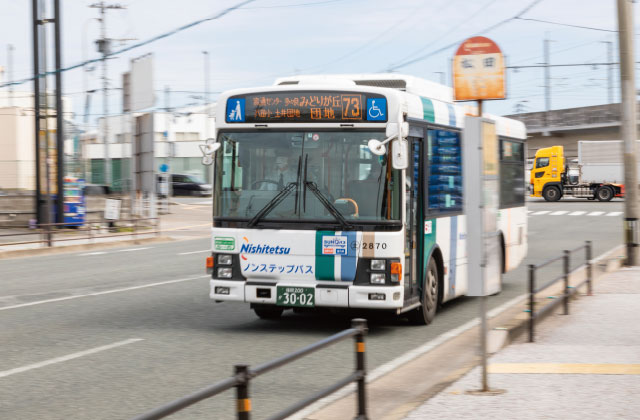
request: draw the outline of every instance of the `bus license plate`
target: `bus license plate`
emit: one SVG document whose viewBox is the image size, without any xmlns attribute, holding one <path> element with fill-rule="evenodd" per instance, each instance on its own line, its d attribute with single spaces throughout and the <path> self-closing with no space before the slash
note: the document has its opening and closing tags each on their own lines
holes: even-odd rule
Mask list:
<svg viewBox="0 0 640 420">
<path fill-rule="evenodd" d="M 315 303 L 315 288 L 301 287 L 277 286 L 277 296 L 276 305 L 281 306 L 306 307 L 314 307 Z"/>
</svg>

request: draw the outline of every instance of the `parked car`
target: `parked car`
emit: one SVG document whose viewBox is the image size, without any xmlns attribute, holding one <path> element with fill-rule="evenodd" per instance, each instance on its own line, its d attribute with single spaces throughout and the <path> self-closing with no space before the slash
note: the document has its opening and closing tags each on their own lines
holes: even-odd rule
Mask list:
<svg viewBox="0 0 640 420">
<path fill-rule="evenodd" d="M 171 179 L 173 195 L 208 196 L 212 195 L 212 186 L 196 176 L 183 174 L 172 174 Z"/>
</svg>

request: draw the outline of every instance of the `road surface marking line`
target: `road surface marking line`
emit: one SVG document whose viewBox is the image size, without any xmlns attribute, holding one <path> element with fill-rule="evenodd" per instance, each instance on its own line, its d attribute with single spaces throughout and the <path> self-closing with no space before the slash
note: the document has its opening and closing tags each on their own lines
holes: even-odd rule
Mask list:
<svg viewBox="0 0 640 420">
<path fill-rule="evenodd" d="M 210 221 L 209 223 L 194 225 L 177 227 L 177 228 L 162 229 L 162 232 L 180 230 L 195 227 L 210 226 L 212 225 Z"/>
<path fill-rule="evenodd" d="M 371 383 L 401 366 L 423 355 L 436 348 L 440 345 L 458 336 L 480 324 L 479 318 L 475 318 L 454 329 L 443 333 L 419 347 L 409 351 L 369 372 L 366 378 L 366 383 Z M 311 414 L 317 411 L 331 403 L 355 391 L 355 383 L 341 389 L 323 398 L 292 415 L 286 420 L 304 420 Z M 519 302 L 524 301 L 528 298 L 529 294 L 522 294 L 491 310 L 487 314 L 487 320 L 497 316 Z"/>
<path fill-rule="evenodd" d="M 196 251 L 186 252 L 178 253 L 178 255 L 187 255 L 199 253 L 210 252 L 212 251 L 209 249 L 205 250 Z"/>
<path fill-rule="evenodd" d="M 623 214 L 623 212 L 609 212 L 609 213 L 605 215 L 610 217 L 613 216 L 617 216 Z"/>
<path fill-rule="evenodd" d="M 550 213 L 550 211 L 546 211 L 546 210 L 544 211 L 539 211 L 532 214 L 533 215 L 543 215 L 549 213 Z"/>
<path fill-rule="evenodd" d="M 164 285 L 200 279 L 211 276 L 209 275 L 201 275 L 201 276 L 179 279 L 172 280 L 129 287 L 80 295 L 76 295 L 58 298 L 44 300 L 15 305 L 4 307 L 0 307 L 0 311 L 36 305 L 63 301 L 85 297 L 102 295 L 123 292 L 133 290 Z"/>
<path fill-rule="evenodd" d="M 640 375 L 640 364 L 615 364 L 567 363 L 498 363 L 489 365 L 489 373 L 504 373 L 527 374 L 593 374 L 616 375 Z"/>
<path fill-rule="evenodd" d="M 95 252 L 86 253 L 82 254 L 79 254 L 79 256 L 87 256 L 100 255 L 108 253 L 105 251 L 97 251 Z"/>
<path fill-rule="evenodd" d="M 143 250 L 150 249 L 153 247 L 140 247 L 142 248 L 137 248 L 125 249 L 114 251 L 112 252 L 127 252 Z"/>
<path fill-rule="evenodd" d="M 586 213 L 586 211 L 575 211 L 568 214 L 570 216 L 575 216 L 582 215 Z"/>
<path fill-rule="evenodd" d="M 592 212 L 586 215 L 589 216 L 599 216 L 605 213 L 606 212 L 600 211 L 596 211 Z"/>
<path fill-rule="evenodd" d="M 567 211 L 556 211 L 549 214 L 552 215 L 563 215 L 569 212 Z"/>
<path fill-rule="evenodd" d="M 0 378 L 9 376 L 15 374 L 20 373 L 54 364 L 67 361 L 114 348 L 144 340 L 139 338 L 134 338 L 126 340 L 78 352 L 63 356 L 24 366 L 0 372 Z"/>
</svg>

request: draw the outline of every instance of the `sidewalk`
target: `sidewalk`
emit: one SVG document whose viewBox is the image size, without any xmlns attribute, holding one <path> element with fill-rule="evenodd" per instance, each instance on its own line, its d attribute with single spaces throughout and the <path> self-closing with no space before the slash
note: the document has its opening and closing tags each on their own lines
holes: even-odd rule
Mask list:
<svg viewBox="0 0 640 420">
<path fill-rule="evenodd" d="M 410 413 L 404 420 L 415 420 L 441 418 L 486 419 L 490 418 L 519 419 L 640 419 L 640 310 L 640 266 L 607 274 L 601 277 L 594 286 L 594 296 L 583 296 L 571 303 L 570 316 L 555 314 L 543 322 L 538 329 L 535 343 L 514 343 L 489 359 L 489 384 L 492 389 L 505 390 L 501 395 L 475 395 L 466 393 L 480 388 L 480 367 L 475 368 L 463 377 Z"/>
</svg>

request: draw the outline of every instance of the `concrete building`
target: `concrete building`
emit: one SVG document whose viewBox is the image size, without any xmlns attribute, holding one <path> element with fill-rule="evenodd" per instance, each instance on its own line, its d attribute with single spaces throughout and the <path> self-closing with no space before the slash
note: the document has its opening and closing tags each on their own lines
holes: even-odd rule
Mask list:
<svg viewBox="0 0 640 420">
<path fill-rule="evenodd" d="M 13 92 L 1 91 L 0 96 L 0 190 L 8 191 L 23 190 L 31 191 L 35 190 L 35 156 L 33 92 L 17 91 Z M 71 100 L 63 96 L 63 105 L 65 121 L 65 138 L 73 135 L 74 129 L 71 123 Z M 51 137 L 55 140 L 55 130 L 56 122 L 55 117 L 51 116 L 48 124 Z M 55 96 L 51 91 L 49 95 L 49 104 L 52 108 L 55 103 Z"/>
<path fill-rule="evenodd" d="M 567 158 L 577 158 L 577 146 L 579 140 L 620 140 L 620 104 L 608 104 L 602 105 L 555 110 L 548 112 L 534 112 L 506 116 L 521 121 L 526 125 L 528 135 L 527 142 L 527 158 L 532 159 L 538 149 L 555 145 L 563 145 Z"/>
<path fill-rule="evenodd" d="M 202 155 L 198 146 L 208 138 L 213 136 L 214 128 L 215 104 L 206 107 L 196 107 L 180 109 L 173 112 L 153 112 L 155 169 L 158 173 L 161 164 L 168 164 L 170 173 L 177 173 L 195 175 L 209 182 L 211 178 L 211 168 L 201 164 Z M 112 182 L 114 189 L 119 190 L 125 188 L 130 178 L 131 136 L 131 119 L 129 115 L 116 115 L 107 118 L 109 141 L 109 155 L 112 167 Z M 105 147 L 99 132 L 103 132 L 105 121 L 103 117 L 99 122 L 98 132 L 88 133 L 81 137 L 81 155 L 85 161 L 85 175 L 88 183 L 104 184 Z"/>
</svg>

